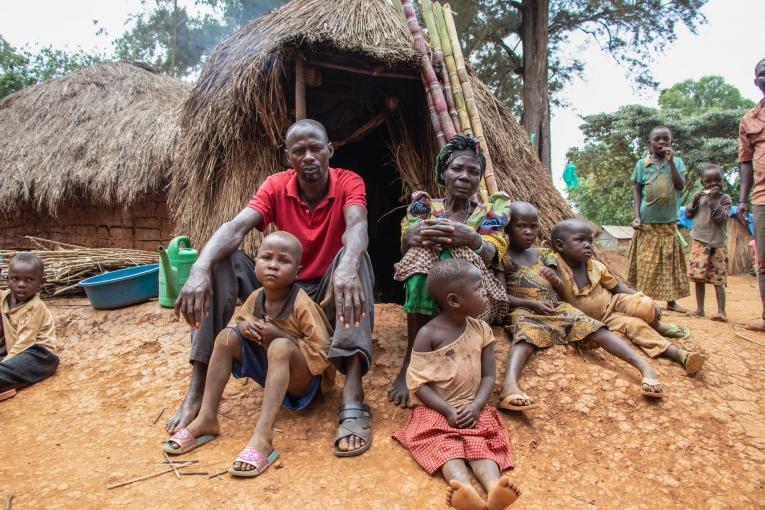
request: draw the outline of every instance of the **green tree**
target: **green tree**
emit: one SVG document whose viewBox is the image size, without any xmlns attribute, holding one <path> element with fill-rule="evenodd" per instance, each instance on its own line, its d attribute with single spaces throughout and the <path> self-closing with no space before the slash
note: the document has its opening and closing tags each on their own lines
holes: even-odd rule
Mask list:
<svg viewBox="0 0 765 510">
<path fill-rule="evenodd" d="M 726 192 L 736 197 L 738 187 L 736 183 L 737 141 L 736 135 L 740 118 L 754 103 L 740 97 L 739 91 L 719 77 L 713 76 L 694 81 L 689 80 L 671 87 L 662 93 L 658 109 L 636 105 L 625 106 L 614 112 L 586 116 L 581 127 L 585 135 L 584 146 L 570 149 L 567 156 L 576 163 L 581 185 L 569 191 L 569 198 L 584 216 L 599 224 L 629 224 L 633 216 L 631 174 L 637 160 L 649 153 L 648 139 L 651 129 L 657 125 L 667 125 L 673 132 L 675 149 L 688 168 L 687 185 L 683 195 L 684 202 L 699 188 L 699 170 L 709 163 L 722 165 L 726 172 Z M 719 90 L 727 100 L 717 99 L 713 93 L 698 94 L 702 91 Z"/>
<path fill-rule="evenodd" d="M 624 66 L 637 83 L 646 86 L 656 86 L 650 74 L 650 64 L 666 45 L 675 40 L 678 26 L 684 25 L 693 32 L 705 20 L 700 10 L 707 0 L 552 0 L 451 0 L 451 4 L 457 15 L 456 20 L 466 53 L 481 79 L 490 85 L 500 98 L 521 115 L 521 123 L 536 140 L 538 156 L 544 165 L 550 169 L 550 99 L 574 76 L 583 70 L 584 63 L 569 50 L 570 35 L 578 31 L 587 34 L 592 41 Z"/>
<path fill-rule="evenodd" d="M 71 53 L 48 46 L 34 53 L 28 50 L 15 48 L 0 35 L 0 97 L 3 97 L 24 87 L 67 74 L 78 68 L 90 65 L 104 60 L 105 56 L 88 54 L 80 50 Z"/>
</svg>

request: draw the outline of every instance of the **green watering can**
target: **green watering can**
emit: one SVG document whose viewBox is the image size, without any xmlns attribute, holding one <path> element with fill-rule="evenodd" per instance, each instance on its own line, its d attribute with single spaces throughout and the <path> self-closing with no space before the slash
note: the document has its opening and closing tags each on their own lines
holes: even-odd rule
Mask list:
<svg viewBox="0 0 765 510">
<path fill-rule="evenodd" d="M 173 238 L 167 248 L 160 246 L 158 252 L 160 257 L 159 276 L 159 302 L 161 306 L 170 308 L 174 307 L 177 297 L 188 278 L 192 266 L 198 258 L 198 250 L 192 248 L 190 239 L 186 235 Z"/>
</svg>

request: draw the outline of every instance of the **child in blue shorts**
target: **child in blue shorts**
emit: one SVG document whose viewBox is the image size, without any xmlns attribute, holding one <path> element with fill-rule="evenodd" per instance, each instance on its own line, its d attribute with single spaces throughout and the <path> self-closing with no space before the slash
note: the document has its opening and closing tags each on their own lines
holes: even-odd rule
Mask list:
<svg viewBox="0 0 765 510">
<path fill-rule="evenodd" d="M 327 358 L 332 329 L 323 311 L 295 281 L 301 268 L 302 247 L 298 239 L 286 232 L 278 231 L 265 237 L 258 250 L 255 267 L 256 278 L 264 286 L 251 294 L 235 317 L 236 327 L 224 329 L 217 337 L 208 369 L 205 390 L 199 414 L 190 424 L 173 435 L 163 448 L 168 454 L 186 453 L 214 439 L 220 431 L 217 413 L 222 394 L 231 373 L 235 378 L 250 377 L 264 388 L 262 407 L 253 436 L 229 470 L 235 476 L 254 477 L 265 471 L 278 457 L 279 453 L 272 445 L 275 420 L 281 405 L 294 410 L 306 408 L 323 387 L 326 391 L 334 385 L 335 370 Z"/>
</svg>

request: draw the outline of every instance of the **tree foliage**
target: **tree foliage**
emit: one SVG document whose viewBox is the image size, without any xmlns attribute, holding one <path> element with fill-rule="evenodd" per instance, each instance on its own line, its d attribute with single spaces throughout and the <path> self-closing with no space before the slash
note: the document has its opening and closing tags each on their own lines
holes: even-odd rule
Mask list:
<svg viewBox="0 0 765 510">
<path fill-rule="evenodd" d="M 30 85 L 67 74 L 78 68 L 96 63 L 103 60 L 104 56 L 87 54 L 81 50 L 74 52 L 68 52 L 56 49 L 50 46 L 44 47 L 36 52 L 32 52 L 26 49 L 15 48 L 0 35 L 0 98 Z"/>
<path fill-rule="evenodd" d="M 185 77 L 197 70 L 203 62 L 205 57 L 223 38 L 264 13 L 283 4 L 287 0 L 196 0 L 187 7 L 178 5 L 178 0 L 155 0 L 151 7 L 133 16 L 129 20 L 133 27 L 115 41 L 115 54 L 118 59 L 127 60 L 140 60 L 151 64 L 161 72 L 177 77 Z M 145 9 L 148 4 L 144 1 Z"/>
<path fill-rule="evenodd" d="M 738 125 L 741 117 L 754 103 L 742 97 L 738 90 L 718 76 L 709 76 L 696 81 L 688 80 L 663 91 L 658 108 L 633 105 L 625 106 L 614 112 L 586 116 L 581 128 L 585 136 L 585 145 L 569 150 L 568 157 L 576 163 L 581 185 L 569 191 L 569 198 L 584 216 L 599 224 L 628 224 L 633 217 L 631 173 L 637 160 L 649 153 L 648 139 L 651 129 L 658 125 L 667 125 L 673 132 L 673 146 L 688 168 L 687 183 L 683 196 L 684 201 L 699 188 L 699 172 L 707 163 L 722 165 L 726 172 L 726 192 L 736 197 L 738 187 L 736 182 L 737 140 Z M 720 91 L 719 99 L 715 91 Z"/>
<path fill-rule="evenodd" d="M 685 26 L 693 33 L 706 20 L 700 10 L 708 0 L 649 0 L 636 2 L 629 0 L 550 0 L 548 29 L 550 94 L 553 103 L 565 84 L 584 70 L 584 62 L 571 49 L 571 35 L 582 32 L 595 44 L 624 66 L 627 73 L 640 85 L 656 86 L 650 71 L 650 64 L 665 47 L 675 41 L 678 27 Z M 522 106 L 521 87 L 523 76 L 523 50 L 520 37 L 522 20 L 520 8 L 524 5 L 546 0 L 453 0 L 449 3 L 457 14 L 456 21 L 465 52 L 481 79 L 492 87 L 498 97 L 520 115 Z"/>
</svg>

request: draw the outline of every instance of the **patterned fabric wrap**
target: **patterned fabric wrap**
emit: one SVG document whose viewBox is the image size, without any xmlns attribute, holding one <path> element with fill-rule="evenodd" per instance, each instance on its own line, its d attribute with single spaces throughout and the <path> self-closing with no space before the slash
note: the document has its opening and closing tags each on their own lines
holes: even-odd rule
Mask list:
<svg viewBox="0 0 765 510">
<path fill-rule="evenodd" d="M 415 275 L 427 275 L 435 262 L 443 258 L 463 258 L 474 264 L 481 272 L 483 285 L 489 300 L 489 305 L 479 318 L 490 323 L 505 316 L 508 310 L 506 293 L 502 286 L 480 256 L 468 247 L 449 248 L 448 254 L 425 248 L 410 248 L 400 262 L 396 264 L 394 278 L 398 281 L 406 281 L 407 299 L 405 310 L 409 313 L 422 313 L 426 315 L 435 315 L 437 307 L 425 288 L 425 278 Z M 494 245 L 497 251 L 497 260 L 501 260 L 508 246 L 502 230 L 508 221 L 510 213 L 510 197 L 501 191 L 491 196 L 487 204 L 478 203 L 464 223 L 476 230 L 483 240 Z M 412 201 L 401 224 L 402 238 L 409 227 L 427 219 L 447 217 L 445 199 L 432 199 L 424 190 L 412 193 Z"/>
<path fill-rule="evenodd" d="M 631 286 L 644 293 L 655 300 L 663 300 L 670 301 L 689 296 L 690 289 L 687 277 L 687 268 L 685 255 L 680 244 L 675 223 L 660 224 L 642 224 L 633 237 L 629 252 L 628 281 Z"/>
<path fill-rule="evenodd" d="M 452 428 L 443 415 L 433 409 L 423 406 L 417 406 L 411 413 L 405 426 L 392 436 L 409 450 L 414 459 L 429 475 L 433 475 L 447 462 L 454 459 L 475 460 L 491 460 L 498 464 L 500 472 L 514 467 L 507 430 L 494 406 L 487 404 L 481 412 L 475 427 L 466 429 Z"/>
<path fill-rule="evenodd" d="M 497 320 L 507 315 L 508 307 L 507 295 L 500 282 L 486 266 L 480 256 L 468 247 L 458 247 L 448 250 L 453 257 L 467 260 L 477 267 L 481 274 L 481 280 L 488 299 L 488 305 L 482 314 L 478 318 L 491 324 Z M 421 248 L 411 248 L 395 266 L 394 279 L 398 281 L 408 281 L 412 277 L 418 275 L 426 275 L 437 261 L 442 258 L 440 253 L 433 249 Z M 414 302 L 418 303 L 419 311 L 411 310 L 405 305 L 407 312 L 413 311 L 420 313 L 427 310 L 426 302 L 433 302 L 432 309 L 436 310 L 435 302 L 428 295 L 425 286 L 425 278 L 416 278 L 417 288 L 411 288 L 407 284 L 407 303 Z"/>
<path fill-rule="evenodd" d="M 551 249 L 538 248 L 538 261 L 532 268 L 516 264 L 506 256 L 504 262 L 508 294 L 519 298 L 545 302 L 556 309 L 552 315 L 540 315 L 526 308 L 515 308 L 510 313 L 510 324 L 506 329 L 514 344 L 523 341 L 529 342 L 539 348 L 545 348 L 555 345 L 565 345 L 583 340 L 593 333 L 604 327 L 602 323 L 588 316 L 568 303 L 562 302 L 550 283 L 541 273 L 542 268 L 547 267 L 557 268 L 557 259 Z M 597 344 L 586 342 L 583 348 L 595 348 Z"/>
<path fill-rule="evenodd" d="M 693 282 L 705 283 L 717 286 L 725 286 L 727 283 L 727 272 L 728 260 L 727 249 L 724 247 L 713 247 L 699 241 L 693 239 L 689 264 L 688 277 Z"/>
</svg>

